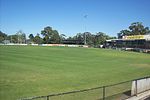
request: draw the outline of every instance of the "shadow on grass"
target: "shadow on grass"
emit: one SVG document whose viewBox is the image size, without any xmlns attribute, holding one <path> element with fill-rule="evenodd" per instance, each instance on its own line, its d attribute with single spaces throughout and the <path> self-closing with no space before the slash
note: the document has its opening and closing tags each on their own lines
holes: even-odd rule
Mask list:
<svg viewBox="0 0 150 100">
<path fill-rule="evenodd" d="M 105 100 L 124 100 L 130 97 L 131 95 L 131 90 L 121 93 L 115 94 L 111 96 L 105 97 Z M 96 100 L 103 100 L 103 98 L 99 99 Z M 149 100 L 149 99 L 148 98 L 148 100 Z"/>
</svg>

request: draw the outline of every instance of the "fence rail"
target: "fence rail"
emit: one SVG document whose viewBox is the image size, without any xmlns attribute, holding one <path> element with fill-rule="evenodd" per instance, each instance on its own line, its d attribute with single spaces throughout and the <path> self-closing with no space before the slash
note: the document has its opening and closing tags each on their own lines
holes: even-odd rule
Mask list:
<svg viewBox="0 0 150 100">
<path fill-rule="evenodd" d="M 140 78 L 127 81 L 122 82 L 115 84 L 104 86 L 92 88 L 85 89 L 81 90 L 77 90 L 68 92 L 64 92 L 60 93 L 52 94 L 44 96 L 38 96 L 26 98 L 18 99 L 21 100 L 80 100 L 78 99 L 85 100 L 117 100 L 115 99 L 119 100 L 123 100 L 136 95 L 143 92 L 150 90 L 150 87 L 145 90 L 144 90 L 140 92 L 138 92 L 138 88 L 137 85 L 138 87 L 137 83 L 140 80 L 145 79 L 149 79 L 150 77 L 150 76 L 148 76 L 146 77 Z M 134 80 L 135 84 L 135 93 L 133 96 L 131 93 L 131 88 Z"/>
</svg>

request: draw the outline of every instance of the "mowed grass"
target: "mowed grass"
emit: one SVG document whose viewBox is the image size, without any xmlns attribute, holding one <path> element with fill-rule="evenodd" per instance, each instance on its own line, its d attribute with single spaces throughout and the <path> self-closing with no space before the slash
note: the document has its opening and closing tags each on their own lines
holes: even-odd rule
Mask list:
<svg viewBox="0 0 150 100">
<path fill-rule="evenodd" d="M 57 47 L 51 47 L 29 46 L 0 46 L 0 100 L 13 100 L 33 96 L 38 96 L 51 94 L 61 92 L 71 91 L 74 90 L 90 88 L 100 86 L 107 85 L 142 77 L 150 75 L 150 55 L 148 54 L 132 52 L 128 52 L 111 50 L 104 49 L 84 48 L 79 48 Z"/>
</svg>

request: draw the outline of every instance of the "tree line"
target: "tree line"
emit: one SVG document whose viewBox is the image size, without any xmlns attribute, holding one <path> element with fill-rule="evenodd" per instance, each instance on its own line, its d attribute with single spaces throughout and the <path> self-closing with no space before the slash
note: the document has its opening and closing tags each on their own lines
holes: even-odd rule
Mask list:
<svg viewBox="0 0 150 100">
<path fill-rule="evenodd" d="M 8 40 L 12 43 L 26 43 L 26 34 L 24 33 L 20 30 L 15 34 L 13 35 L 8 35 L 5 33 L 1 31 L 0 32 L 0 43 L 3 43 L 4 40 Z"/>
<path fill-rule="evenodd" d="M 0 33 L 0 40 L 1 44 L 4 40 L 10 40 L 11 43 L 27 43 L 44 44 L 62 44 L 65 42 L 63 41 L 68 41 L 72 43 L 71 41 L 77 41 L 76 44 L 85 44 L 85 40 L 86 41 L 86 45 L 94 46 L 95 47 L 99 46 L 99 45 L 104 43 L 107 39 L 112 39 L 117 37 L 111 37 L 105 33 L 101 32 L 99 32 L 95 34 L 89 33 L 91 32 L 78 33 L 74 36 L 70 37 L 68 37 L 64 34 L 59 34 L 57 30 L 52 29 L 52 27 L 48 26 L 47 27 L 46 26 L 43 30 L 42 29 L 40 34 L 38 33 L 34 36 L 33 34 L 29 34 L 28 38 L 30 39 L 26 39 L 26 34 L 21 31 L 21 30 L 16 33 L 17 34 L 12 35 L 8 35 L 4 33 L 1 30 Z"/>
<path fill-rule="evenodd" d="M 143 35 L 150 34 L 150 32 L 149 27 L 143 27 L 145 26 L 141 23 L 143 22 L 135 22 L 131 24 L 128 28 L 128 29 L 121 30 L 118 34 L 117 34 L 119 39 L 120 39 L 124 36 L 137 35 Z"/>
<path fill-rule="evenodd" d="M 77 44 L 84 44 L 96 47 L 100 45 L 100 44 L 104 44 L 106 40 L 111 39 L 116 39 L 116 37 L 112 37 L 108 35 L 107 34 L 102 32 L 98 32 L 95 34 L 89 33 L 91 32 L 78 33 L 75 35 L 71 37 L 68 37 L 64 34 L 59 34 L 59 32 L 51 27 L 49 26 L 48 26 L 41 30 L 40 34 L 38 33 L 34 36 L 33 34 L 29 34 L 28 38 L 27 40 L 26 34 L 21 31 L 21 30 L 16 33 L 17 34 L 12 35 L 8 35 L 0 31 L 0 43 L 1 43 L 5 40 L 10 40 L 11 43 L 27 43 L 44 44 L 61 44 L 65 43 L 66 40 L 67 42 L 68 43 L 73 43 L 73 42 Z M 121 30 L 118 34 L 117 32 L 118 38 L 122 38 L 123 36 L 134 35 L 141 35 L 150 34 L 150 32 L 149 27 L 144 27 L 141 22 L 134 22 L 136 23 L 132 23 L 129 27 L 129 29 Z"/>
<path fill-rule="evenodd" d="M 38 44 L 42 43 L 47 44 L 63 44 L 65 40 L 66 41 L 70 41 L 68 42 L 67 43 L 71 42 L 72 43 L 71 41 L 77 41 L 76 44 L 85 44 L 85 40 L 86 41 L 86 45 L 97 46 L 104 43 L 107 39 L 117 38 L 115 37 L 111 37 L 102 32 L 99 32 L 95 34 L 89 33 L 91 32 L 78 33 L 74 36 L 70 37 L 68 37 L 64 34 L 59 34 L 57 30 L 53 30 L 52 27 L 49 26 L 45 27 L 41 32 L 41 36 L 42 34 L 43 38 L 40 37 L 38 33 L 35 37 L 33 34 L 30 34 L 29 37 L 30 41 L 31 41 Z"/>
</svg>

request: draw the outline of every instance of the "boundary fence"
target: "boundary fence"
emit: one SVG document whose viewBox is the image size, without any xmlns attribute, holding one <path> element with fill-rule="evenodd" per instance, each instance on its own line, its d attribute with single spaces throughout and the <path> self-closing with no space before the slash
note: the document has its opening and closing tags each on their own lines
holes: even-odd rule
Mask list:
<svg viewBox="0 0 150 100">
<path fill-rule="evenodd" d="M 150 76 L 145 77 L 141 78 L 140 78 L 127 81 L 105 86 L 98 87 L 86 89 L 73 91 L 60 93 L 47 95 L 45 96 L 38 96 L 26 98 L 18 99 L 21 100 L 123 100 L 133 96 L 135 96 L 139 94 L 150 90 Z M 144 84 L 148 85 L 146 86 L 147 87 L 141 90 L 138 89 L 142 89 L 138 87 L 141 85 L 141 80 L 146 80 L 147 80 Z M 143 85 L 143 83 L 144 81 L 142 83 Z M 144 86 L 140 86 L 142 87 Z M 134 95 L 133 93 L 134 91 Z"/>
</svg>

